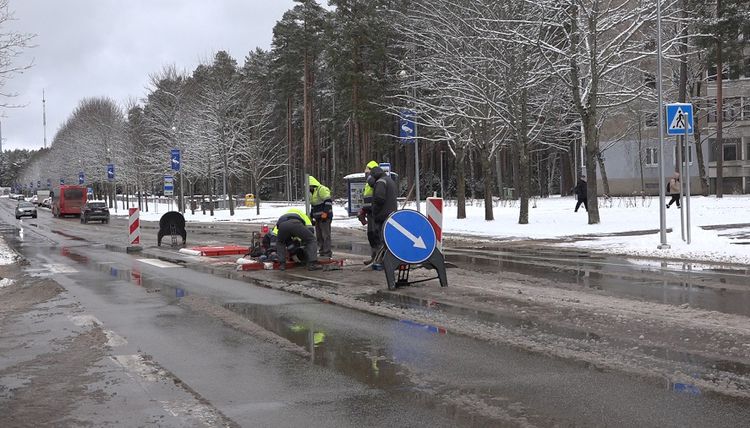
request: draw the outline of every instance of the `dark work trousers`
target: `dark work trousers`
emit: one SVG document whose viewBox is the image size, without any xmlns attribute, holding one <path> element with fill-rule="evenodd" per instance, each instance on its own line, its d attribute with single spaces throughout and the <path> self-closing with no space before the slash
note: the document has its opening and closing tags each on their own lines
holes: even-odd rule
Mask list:
<svg viewBox="0 0 750 428">
<path fill-rule="evenodd" d="M 317 245 L 320 252 L 320 257 L 325 257 L 329 258 L 332 256 L 331 241 L 331 226 L 332 220 L 329 216 L 329 218 L 325 220 L 316 219 L 315 229 L 315 233 L 317 240 Z"/>
<path fill-rule="evenodd" d="M 372 215 L 368 213 L 367 218 L 367 236 L 371 249 L 371 256 L 374 257 L 378 251 L 381 245 L 381 241 L 380 232 L 376 224 Z"/>
<path fill-rule="evenodd" d="M 667 205 L 667 209 L 668 208 L 674 203 L 676 203 L 677 207 L 680 208 L 680 194 L 671 194 L 671 199 Z"/>
<path fill-rule="evenodd" d="M 291 219 L 285 221 L 278 225 L 278 236 L 277 251 L 281 264 L 286 261 L 287 254 L 286 247 L 293 243 L 293 238 L 297 237 L 301 239 L 306 263 L 312 263 L 317 262 L 317 248 L 316 239 L 313 233 L 301 222 L 295 219 Z"/>
<path fill-rule="evenodd" d="M 587 199 L 579 199 L 575 207 L 575 210 L 573 211 L 577 212 L 582 203 L 586 211 L 588 211 L 587 204 Z"/>
</svg>

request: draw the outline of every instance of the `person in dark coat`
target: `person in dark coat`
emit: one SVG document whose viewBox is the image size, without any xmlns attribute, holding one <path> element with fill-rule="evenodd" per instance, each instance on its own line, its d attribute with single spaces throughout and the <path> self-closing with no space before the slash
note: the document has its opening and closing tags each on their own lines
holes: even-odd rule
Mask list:
<svg viewBox="0 0 750 428">
<path fill-rule="evenodd" d="M 395 182 L 391 178 L 381 167 L 376 167 L 371 170 L 371 175 L 375 181 L 373 193 L 372 208 L 372 215 L 378 237 L 382 234 L 383 226 L 389 215 L 397 210 L 397 191 Z"/>
<path fill-rule="evenodd" d="M 587 182 L 585 176 L 581 176 L 579 180 L 573 190 L 577 197 L 577 203 L 573 212 L 577 212 L 580 206 L 583 205 L 586 211 L 588 211 L 587 202 Z"/>
<path fill-rule="evenodd" d="M 321 270 L 323 267 L 319 263 L 317 257 L 317 241 L 312 229 L 313 227 L 311 221 L 305 212 L 296 208 L 292 208 L 285 214 L 280 217 L 273 231 L 276 233 L 277 239 L 276 249 L 280 264 L 280 270 L 285 270 L 285 263 L 287 259 L 287 247 L 296 247 L 294 240 L 300 241 L 305 257 L 305 261 L 309 270 Z"/>
</svg>

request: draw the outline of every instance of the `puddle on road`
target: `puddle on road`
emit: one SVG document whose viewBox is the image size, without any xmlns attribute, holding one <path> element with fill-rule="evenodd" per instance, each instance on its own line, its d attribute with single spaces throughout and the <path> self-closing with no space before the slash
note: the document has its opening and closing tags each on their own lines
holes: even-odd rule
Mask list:
<svg viewBox="0 0 750 428">
<path fill-rule="evenodd" d="M 488 253 L 481 253 L 482 250 L 468 249 L 449 250 L 445 260 L 450 262 L 472 266 L 476 270 L 495 273 L 512 272 L 536 277 L 560 283 L 603 291 L 615 295 L 646 301 L 676 305 L 688 304 L 693 308 L 750 316 L 750 281 L 747 271 L 715 268 L 691 272 L 692 264 L 684 264 L 684 270 L 655 271 L 653 266 L 623 265 L 622 259 L 606 257 L 590 257 L 582 253 L 569 257 L 558 253 L 528 252 L 511 253 L 497 248 L 487 248 Z M 546 261 L 544 257 L 566 260 Z M 722 286 L 730 282 L 736 287 Z M 597 265 L 591 262 L 606 262 Z"/>
<path fill-rule="evenodd" d="M 389 348 L 375 344 L 371 340 L 345 337 L 307 324 L 303 321 L 280 315 L 272 307 L 247 303 L 226 303 L 224 307 L 246 318 L 268 330 L 308 350 L 313 363 L 333 370 L 368 386 L 386 391 L 389 399 L 415 403 L 433 408 L 460 425 L 483 426 L 494 426 L 499 421 L 474 412 L 470 407 L 453 404 L 443 398 L 464 394 L 490 403 L 494 395 L 491 387 L 461 390 L 451 386 L 418 379 L 418 375 L 412 374 L 407 366 L 395 361 L 407 361 L 416 362 L 423 357 L 418 350 L 414 349 L 408 337 L 440 335 L 446 334 L 445 329 L 405 320 L 397 321 L 403 341 L 398 341 Z"/>
</svg>

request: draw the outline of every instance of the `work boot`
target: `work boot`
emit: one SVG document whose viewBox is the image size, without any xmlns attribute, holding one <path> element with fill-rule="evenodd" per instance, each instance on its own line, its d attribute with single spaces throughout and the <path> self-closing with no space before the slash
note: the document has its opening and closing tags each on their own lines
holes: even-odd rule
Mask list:
<svg viewBox="0 0 750 428">
<path fill-rule="evenodd" d="M 285 271 L 286 269 L 285 263 L 280 263 L 279 266 L 279 270 L 281 271 Z"/>
<path fill-rule="evenodd" d="M 314 271 L 323 270 L 324 266 L 317 262 L 312 262 L 308 264 L 307 269 L 309 271 Z"/>
</svg>

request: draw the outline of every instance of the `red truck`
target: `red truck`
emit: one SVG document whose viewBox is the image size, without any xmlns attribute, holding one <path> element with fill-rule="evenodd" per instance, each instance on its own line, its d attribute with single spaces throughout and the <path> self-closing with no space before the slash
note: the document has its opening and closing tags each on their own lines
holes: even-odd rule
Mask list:
<svg viewBox="0 0 750 428">
<path fill-rule="evenodd" d="M 58 217 L 63 217 L 69 215 L 80 216 L 81 212 L 81 208 L 85 203 L 87 199 L 87 191 L 86 187 L 74 185 L 61 185 L 58 191 L 53 195 L 52 210 L 53 216 Z"/>
</svg>

